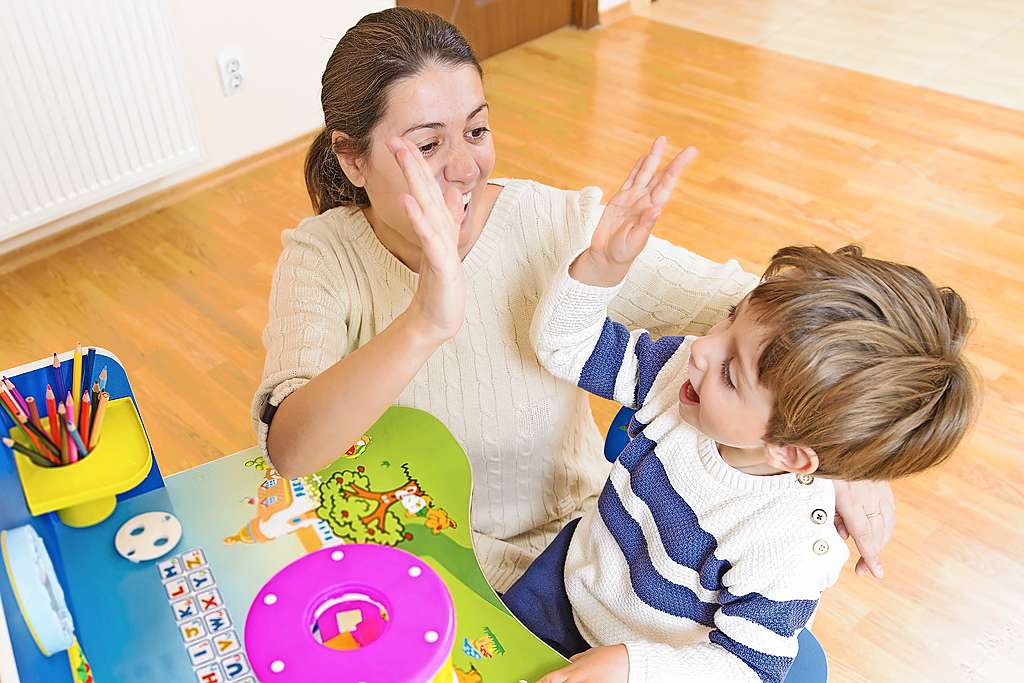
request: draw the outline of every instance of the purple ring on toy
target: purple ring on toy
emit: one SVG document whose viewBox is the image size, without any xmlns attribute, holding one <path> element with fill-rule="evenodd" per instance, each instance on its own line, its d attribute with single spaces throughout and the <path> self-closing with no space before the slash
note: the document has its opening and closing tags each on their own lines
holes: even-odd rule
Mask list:
<svg viewBox="0 0 1024 683">
<path fill-rule="evenodd" d="M 261 589 L 250 606 L 245 625 L 245 647 L 254 672 L 262 683 L 282 683 L 298 681 L 305 683 L 392 683 L 396 681 L 430 681 L 449 658 L 455 637 L 455 613 L 451 596 L 441 577 L 418 557 L 396 548 L 369 544 L 352 544 L 325 548 L 300 558 L 277 572 Z M 356 649 L 336 650 L 317 642 L 311 631 L 317 608 L 329 599 L 352 594 L 366 594 L 381 602 L 387 610 L 386 627 L 375 632 L 372 641 Z"/>
</svg>

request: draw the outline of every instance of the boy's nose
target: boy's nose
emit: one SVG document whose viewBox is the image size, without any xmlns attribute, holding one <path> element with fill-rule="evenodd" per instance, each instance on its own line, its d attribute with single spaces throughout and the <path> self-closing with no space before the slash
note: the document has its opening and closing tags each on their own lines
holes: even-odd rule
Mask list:
<svg viewBox="0 0 1024 683">
<path fill-rule="evenodd" d="M 706 372 L 707 368 L 707 362 L 704 351 L 705 352 L 703 340 L 699 340 L 694 342 L 691 348 L 691 355 L 690 360 L 694 367 L 701 372 Z"/>
</svg>

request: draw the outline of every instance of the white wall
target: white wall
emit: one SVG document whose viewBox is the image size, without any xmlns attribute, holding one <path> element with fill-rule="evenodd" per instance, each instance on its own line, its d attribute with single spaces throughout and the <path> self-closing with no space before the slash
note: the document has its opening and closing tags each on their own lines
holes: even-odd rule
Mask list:
<svg viewBox="0 0 1024 683">
<path fill-rule="evenodd" d="M 0 252 L 13 249 L 109 211 L 142 197 L 273 147 L 323 125 L 320 103 L 320 77 L 338 38 L 364 14 L 393 6 L 392 0 L 169 0 L 177 43 L 182 52 L 186 82 L 198 122 L 203 154 L 201 163 L 133 191 L 71 215 L 0 244 Z M 240 91 L 231 97 L 223 96 L 216 61 L 218 53 L 227 46 L 241 50 L 246 80 Z"/>
<path fill-rule="evenodd" d="M 616 7 L 623 4 L 625 4 L 630 0 L 599 0 L 598 5 L 599 13 Z"/>
</svg>

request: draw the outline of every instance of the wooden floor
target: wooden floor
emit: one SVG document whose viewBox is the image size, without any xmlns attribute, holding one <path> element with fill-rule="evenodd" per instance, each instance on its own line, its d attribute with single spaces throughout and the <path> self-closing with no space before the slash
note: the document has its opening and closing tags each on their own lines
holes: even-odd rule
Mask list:
<svg viewBox="0 0 1024 683">
<path fill-rule="evenodd" d="M 1024 3 L 1019 0 L 657 0 L 641 10 L 647 17 L 693 30 L 792 55 L 1024 111 Z"/>
<path fill-rule="evenodd" d="M 498 152 L 497 175 L 528 177 L 566 187 L 596 184 L 611 190 L 654 134 L 667 134 L 675 144 L 695 144 L 703 152 L 659 224 L 660 234 L 719 261 L 736 256 L 747 269 L 759 270 L 776 248 L 789 243 L 816 243 L 829 248 L 857 240 L 874 256 L 911 262 L 966 296 L 979 319 L 970 354 L 987 382 L 981 422 L 956 457 L 939 470 L 896 485 L 901 523 L 884 559 L 888 578 L 882 583 L 848 574 L 827 595 L 814 627 L 832 662 L 832 681 L 994 681 L 1015 678 L 1024 662 L 1024 468 L 1019 449 L 1024 410 L 1024 354 L 1024 114 L 786 56 L 635 17 L 592 32 L 564 30 L 490 59 L 485 66 Z M 5 276 L 0 294 L 0 368 L 18 364 L 82 342 L 111 348 L 124 359 L 164 472 L 173 472 L 251 445 L 248 405 L 263 366 L 260 334 L 281 232 L 309 213 L 301 171 L 302 151 L 298 150 L 71 249 Z M 611 408 L 598 406 L 606 424 Z"/>
</svg>

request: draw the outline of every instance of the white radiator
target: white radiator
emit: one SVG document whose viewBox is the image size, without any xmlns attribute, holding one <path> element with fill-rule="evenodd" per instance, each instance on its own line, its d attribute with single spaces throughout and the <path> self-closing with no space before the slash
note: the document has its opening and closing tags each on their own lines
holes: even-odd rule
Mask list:
<svg viewBox="0 0 1024 683">
<path fill-rule="evenodd" d="M 197 127 L 185 85 L 166 0 L 0 0 L 0 241 L 173 172 L 200 159 Z"/>
</svg>

